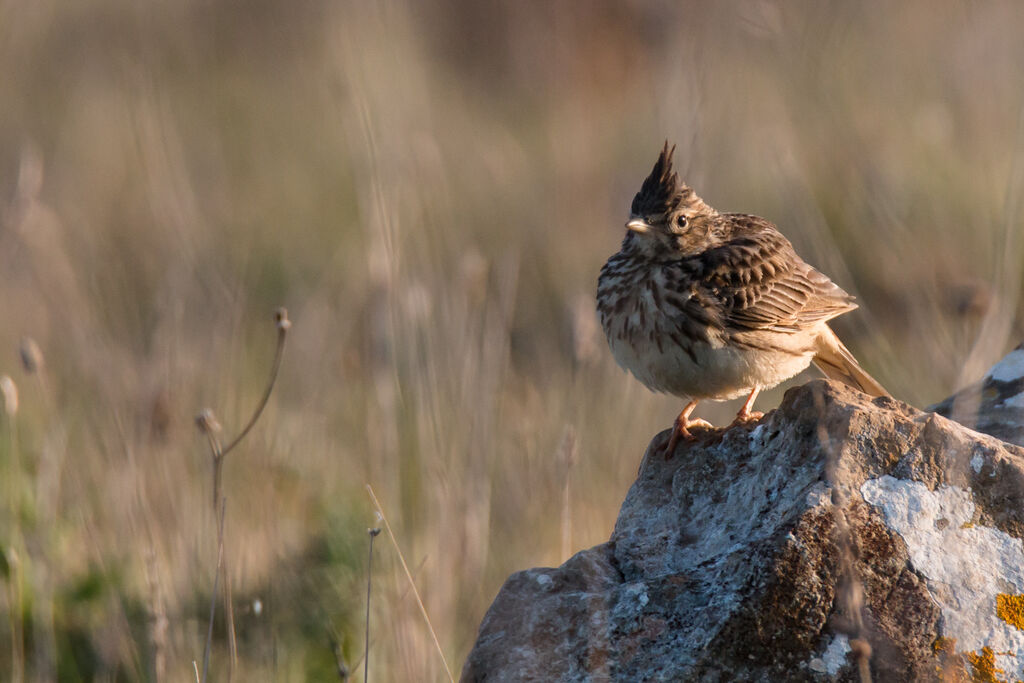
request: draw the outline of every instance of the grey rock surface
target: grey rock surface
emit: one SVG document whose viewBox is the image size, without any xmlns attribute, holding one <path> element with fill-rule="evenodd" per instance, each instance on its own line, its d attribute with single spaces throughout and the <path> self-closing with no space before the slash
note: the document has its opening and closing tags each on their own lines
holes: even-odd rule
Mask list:
<svg viewBox="0 0 1024 683">
<path fill-rule="evenodd" d="M 840 385 L 818 379 L 788 392 L 779 408 L 756 424 L 701 432 L 667 461 L 660 455 L 668 432 L 652 440 L 608 542 L 577 554 L 560 567 L 531 569 L 510 576 L 481 623 L 478 639 L 462 670 L 463 681 L 563 680 L 568 681 L 858 681 L 868 670 L 875 681 L 1019 679 L 1024 673 L 1024 449 L 888 398 L 873 399 Z"/>
</svg>

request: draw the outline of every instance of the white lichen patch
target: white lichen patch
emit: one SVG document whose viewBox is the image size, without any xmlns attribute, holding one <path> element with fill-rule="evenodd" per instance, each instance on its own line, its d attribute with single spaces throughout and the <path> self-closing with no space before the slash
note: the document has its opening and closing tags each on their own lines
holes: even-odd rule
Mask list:
<svg viewBox="0 0 1024 683">
<path fill-rule="evenodd" d="M 998 363 L 990 369 L 986 376 L 986 379 L 990 378 L 997 381 L 1008 382 L 1016 380 L 1024 376 L 1024 349 L 1018 349 L 1011 352 Z"/>
<path fill-rule="evenodd" d="M 979 474 L 984 464 L 984 459 L 980 453 L 977 453 L 972 456 L 970 463 L 973 470 L 976 474 Z"/>
<path fill-rule="evenodd" d="M 825 665 L 826 671 L 829 675 L 835 676 L 845 663 L 847 655 L 851 649 L 848 637 L 843 634 L 838 634 L 831 642 L 822 655 L 822 659 Z"/>
<path fill-rule="evenodd" d="M 884 476 L 864 482 L 861 490 L 864 499 L 882 512 L 888 526 L 900 535 L 907 545 L 912 565 L 926 580 L 929 590 L 941 609 L 943 617 L 943 637 L 956 639 L 958 651 L 978 651 L 987 646 L 997 653 L 997 666 L 1004 670 L 1007 680 L 1018 680 L 1024 673 L 1024 633 L 997 617 L 996 596 L 1000 593 L 1024 593 L 1024 545 L 1020 540 L 993 528 L 974 525 L 965 527 L 973 518 L 975 507 L 969 490 L 948 486 L 932 491 L 923 483 Z"/>
<path fill-rule="evenodd" d="M 817 673 L 826 673 L 830 676 L 835 676 L 846 662 L 846 656 L 851 650 L 848 637 L 843 634 L 839 634 L 834 637 L 820 657 L 814 657 L 807 662 L 807 667 Z"/>
<path fill-rule="evenodd" d="M 823 482 L 817 482 L 807 494 L 806 499 L 808 507 L 812 508 L 824 505 L 830 505 L 832 502 L 832 489 Z"/>
</svg>

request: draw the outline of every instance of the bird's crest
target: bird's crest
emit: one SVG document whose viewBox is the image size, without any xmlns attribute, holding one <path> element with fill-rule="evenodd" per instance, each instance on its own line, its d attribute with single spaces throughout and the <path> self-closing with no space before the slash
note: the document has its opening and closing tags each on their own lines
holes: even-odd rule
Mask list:
<svg viewBox="0 0 1024 683">
<path fill-rule="evenodd" d="M 647 216 L 667 213 L 676 209 L 693 194 L 693 190 L 681 182 L 678 175 L 672 168 L 672 158 L 676 145 L 669 148 L 667 140 L 650 174 L 644 181 L 640 190 L 634 197 L 631 208 L 632 215 Z"/>
</svg>

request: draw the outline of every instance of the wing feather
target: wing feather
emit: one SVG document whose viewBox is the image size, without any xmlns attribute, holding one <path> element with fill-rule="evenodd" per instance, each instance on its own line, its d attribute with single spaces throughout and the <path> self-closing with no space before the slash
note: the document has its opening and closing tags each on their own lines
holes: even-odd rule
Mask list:
<svg viewBox="0 0 1024 683">
<path fill-rule="evenodd" d="M 723 217 L 733 226 L 734 232 L 725 243 L 685 260 L 700 293 L 721 303 L 722 323 L 727 332 L 736 333 L 760 330 L 793 333 L 857 308 L 854 298 L 799 257 L 789 242 L 770 222 L 755 216 L 730 214 Z"/>
</svg>

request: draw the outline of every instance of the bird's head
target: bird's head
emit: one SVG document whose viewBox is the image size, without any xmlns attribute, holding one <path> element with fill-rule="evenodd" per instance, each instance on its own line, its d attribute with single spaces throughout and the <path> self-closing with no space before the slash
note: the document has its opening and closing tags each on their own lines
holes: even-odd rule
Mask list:
<svg viewBox="0 0 1024 683">
<path fill-rule="evenodd" d="M 708 206 L 693 190 L 680 180 L 678 174 L 672 170 L 672 156 L 676 146 L 669 148 L 667 140 L 651 172 L 632 201 L 630 216 L 625 226 L 627 230 L 624 246 L 642 251 L 651 255 L 666 255 L 694 252 L 707 240 L 715 210 Z"/>
</svg>

